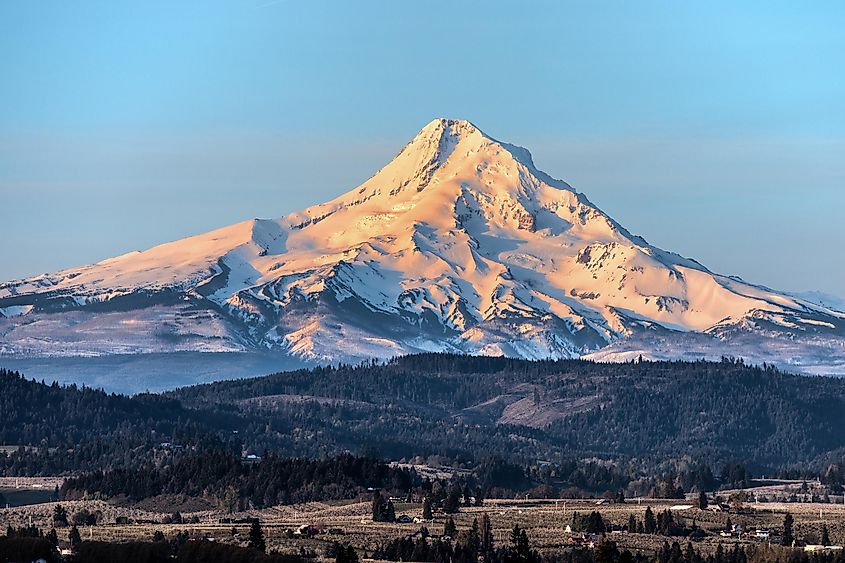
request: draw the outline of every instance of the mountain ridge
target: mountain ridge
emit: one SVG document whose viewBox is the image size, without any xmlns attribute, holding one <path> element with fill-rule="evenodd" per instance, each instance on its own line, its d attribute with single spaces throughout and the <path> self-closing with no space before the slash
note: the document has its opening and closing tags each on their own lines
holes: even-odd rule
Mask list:
<svg viewBox="0 0 845 563">
<path fill-rule="evenodd" d="M 386 165 L 359 186 L 330 201 L 275 219 L 254 219 L 86 266 L 0 284 L 0 354 L 67 356 L 180 351 L 235 352 L 273 350 L 316 361 L 350 361 L 424 351 L 438 351 L 534 358 L 590 357 L 612 359 L 650 353 L 648 335 L 689 344 L 688 332 L 709 337 L 708 345 L 678 350 L 678 355 L 748 355 L 803 371 L 802 366 L 818 364 L 826 346 L 832 373 L 845 372 L 845 314 L 806 300 L 712 272 L 695 260 L 656 247 L 626 229 L 565 182 L 537 169 L 528 149 L 497 141 L 466 120 L 435 119 L 428 124 Z M 733 344 L 750 336 L 759 336 L 760 344 L 733 350 Z M 794 345 L 783 358 L 784 345 Z"/>
</svg>

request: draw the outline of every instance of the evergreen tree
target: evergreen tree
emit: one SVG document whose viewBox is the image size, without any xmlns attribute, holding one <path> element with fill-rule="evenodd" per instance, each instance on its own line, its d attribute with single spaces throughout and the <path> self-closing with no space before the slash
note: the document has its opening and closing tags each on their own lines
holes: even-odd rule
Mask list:
<svg viewBox="0 0 845 563">
<path fill-rule="evenodd" d="M 58 536 L 56 531 L 55 528 L 51 528 L 46 537 L 53 547 L 56 547 L 58 544 Z"/>
<path fill-rule="evenodd" d="M 688 542 L 686 548 L 684 552 L 684 559 L 683 559 L 685 563 L 695 563 L 697 560 L 697 555 L 692 545 L 692 543 Z"/>
<path fill-rule="evenodd" d="M 449 488 L 443 506 L 443 511 L 448 514 L 455 513 L 459 511 L 461 496 L 461 490 L 459 486 L 453 483 Z"/>
<path fill-rule="evenodd" d="M 372 520 L 375 522 L 380 522 L 384 520 L 383 507 L 384 503 L 383 498 L 380 492 L 376 491 L 373 496 L 372 507 Z"/>
<path fill-rule="evenodd" d="M 464 555 L 468 558 L 473 561 L 477 560 L 480 549 L 480 530 L 477 518 L 473 520 L 471 528 L 465 533 L 461 535 L 460 547 L 461 547 Z"/>
<path fill-rule="evenodd" d="M 644 519 L 644 529 L 645 533 L 650 534 L 654 534 L 657 529 L 657 524 L 653 513 L 650 506 L 646 508 Z"/>
<path fill-rule="evenodd" d="M 411 558 L 412 561 L 426 561 L 428 558 L 429 549 L 428 548 L 428 543 L 420 536 L 414 544 L 413 548 L 413 552 Z"/>
<path fill-rule="evenodd" d="M 480 531 L 479 533 L 480 537 L 480 551 L 486 562 L 490 559 L 493 553 L 493 547 L 494 549 L 492 526 L 491 521 L 487 513 L 484 513 L 481 518 Z"/>
<path fill-rule="evenodd" d="M 376 492 L 373 497 L 372 510 L 372 517 L 374 522 L 391 522 L 395 521 L 395 509 L 393 503 L 389 499 L 385 500 L 385 498 L 380 492 Z"/>
<path fill-rule="evenodd" d="M 482 506 L 483 504 L 483 497 L 482 490 L 480 487 L 476 487 L 475 492 L 475 506 Z"/>
<path fill-rule="evenodd" d="M 336 544 L 335 551 L 335 563 L 358 563 L 359 561 L 356 550 L 350 545 L 346 545 Z"/>
<path fill-rule="evenodd" d="M 511 548 L 515 556 L 514 560 L 521 563 L 531 561 L 532 557 L 529 540 L 527 533 L 524 529 L 520 529 L 516 524 L 510 534 Z"/>
<path fill-rule="evenodd" d="M 787 546 L 792 546 L 794 541 L 793 530 L 793 526 L 794 520 L 791 514 L 787 513 L 784 518 L 783 526 L 782 541 L 782 545 Z"/>
<path fill-rule="evenodd" d="M 428 496 L 423 498 L 422 509 L 422 518 L 425 520 L 429 520 L 433 519 L 431 504 L 430 500 Z"/>
<path fill-rule="evenodd" d="M 395 509 L 392 501 L 388 500 L 385 507 L 384 516 L 384 521 L 389 522 L 393 522 L 396 520 Z"/>
<path fill-rule="evenodd" d="M 698 508 L 702 510 L 703 510 L 707 509 L 708 505 L 708 500 L 706 492 L 702 491 L 701 491 L 698 498 Z"/>
<path fill-rule="evenodd" d="M 446 536 L 453 537 L 454 539 L 457 529 L 456 525 L 452 517 L 448 517 L 444 524 L 443 535 Z"/>
<path fill-rule="evenodd" d="M 826 546 L 831 545 L 828 528 L 826 524 L 823 524 L 821 538 L 821 544 Z"/>
<path fill-rule="evenodd" d="M 68 525 L 68 515 L 67 511 L 61 504 L 57 504 L 54 508 L 53 515 L 53 522 L 54 526 L 60 527 L 64 527 Z"/>
<path fill-rule="evenodd" d="M 673 542 L 670 550 L 669 559 L 669 563 L 683 563 L 683 556 L 678 542 Z"/>
<path fill-rule="evenodd" d="M 254 519 L 252 522 L 249 533 L 248 547 L 264 552 L 266 549 L 266 545 L 262 528 L 258 519 Z"/>
<path fill-rule="evenodd" d="M 78 529 L 75 525 L 71 527 L 69 534 L 69 538 L 68 540 L 72 547 L 74 547 L 80 544 L 82 540 Z"/>
<path fill-rule="evenodd" d="M 573 513 L 572 526 L 574 530 L 597 534 L 604 533 L 607 529 L 606 523 L 600 513 L 596 511 L 592 511 L 591 513 L 585 516 L 581 516 L 577 512 Z"/>
<path fill-rule="evenodd" d="M 595 563 L 615 563 L 619 561 L 620 557 L 619 551 L 615 542 L 605 539 L 599 543 L 595 551 Z"/>
</svg>

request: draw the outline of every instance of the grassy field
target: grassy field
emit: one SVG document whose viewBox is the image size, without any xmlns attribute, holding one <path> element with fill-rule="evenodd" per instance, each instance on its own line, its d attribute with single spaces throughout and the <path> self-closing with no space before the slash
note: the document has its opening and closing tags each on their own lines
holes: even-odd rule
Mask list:
<svg viewBox="0 0 845 563">
<path fill-rule="evenodd" d="M 99 514 L 99 525 L 79 528 L 84 539 L 119 541 L 151 539 L 154 532 L 159 530 L 170 536 L 185 529 L 192 537 L 207 537 L 228 543 L 245 544 L 248 530 L 246 519 L 256 517 L 261 520 L 269 549 L 296 553 L 302 548 L 321 555 L 332 541 L 348 543 L 369 555 L 383 541 L 417 532 L 422 524 L 376 523 L 371 521 L 371 502 L 363 500 L 283 506 L 263 510 L 229 514 L 214 510 L 203 510 L 181 514 L 186 520 L 196 516 L 198 524 L 164 524 L 167 513 L 141 509 L 136 506 L 121 506 L 101 501 L 75 501 L 62 503 L 71 515 L 83 509 Z M 648 499 L 648 501 L 598 505 L 591 500 L 571 500 L 489 501 L 482 507 L 465 508 L 454 517 L 459 530 L 469 528 L 474 518 L 486 513 L 490 516 L 497 544 L 507 543 L 510 530 L 516 525 L 527 530 L 533 546 L 543 552 L 552 553 L 566 547 L 566 526 L 571 523 L 573 512 L 586 513 L 597 509 L 609 523 L 624 525 L 632 513 L 641 519 L 648 505 L 656 512 L 678 504 L 677 500 Z M 740 512 L 720 513 L 694 508 L 674 511 L 676 518 L 691 524 L 693 520 L 708 533 L 696 546 L 710 552 L 720 543 L 753 543 L 760 540 L 719 537 L 728 517 L 735 524 L 743 524 L 747 529 L 762 528 L 780 529 L 786 511 L 795 517 L 795 536 L 800 539 L 810 534 L 819 535 L 823 524 L 828 527 L 832 543 L 840 545 L 845 543 L 845 505 L 800 503 L 747 504 Z M 0 510 L 0 525 L 22 526 L 30 522 L 49 530 L 55 502 Z M 614 531 L 610 536 L 621 547 L 633 550 L 652 551 L 670 537 Z M 421 516 L 421 504 L 400 504 L 395 507 L 397 515 Z M 446 516 L 436 513 L 434 521 L 424 524 L 432 535 L 441 535 Z M 312 538 L 289 535 L 305 523 L 322 531 Z M 68 529 L 61 529 L 60 538 L 67 537 Z"/>
</svg>

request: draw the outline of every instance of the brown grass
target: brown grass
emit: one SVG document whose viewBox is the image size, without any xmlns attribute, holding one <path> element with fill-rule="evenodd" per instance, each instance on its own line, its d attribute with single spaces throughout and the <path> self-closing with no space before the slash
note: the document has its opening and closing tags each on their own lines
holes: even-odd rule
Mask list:
<svg viewBox="0 0 845 563">
<path fill-rule="evenodd" d="M 215 509 L 181 513 L 186 518 L 199 517 L 199 524 L 162 524 L 169 512 L 152 510 L 146 505 L 122 506 L 101 501 L 71 501 L 62 503 L 71 515 L 82 509 L 101 513 L 101 524 L 80 529 L 83 538 L 110 541 L 149 540 L 157 529 L 169 537 L 184 529 L 193 537 L 207 537 L 228 543 L 245 544 L 249 525 L 222 523 L 223 519 L 260 518 L 269 548 L 286 552 L 297 552 L 302 547 L 322 555 L 327 545 L 333 541 L 348 543 L 369 553 L 386 540 L 418 531 L 420 524 L 378 523 L 371 522 L 370 501 L 311 503 L 228 514 Z M 655 512 L 667 509 L 680 501 L 650 499 L 639 504 L 631 501 L 624 504 L 597 505 L 591 500 L 490 500 L 482 507 L 465 508 L 454 517 L 459 530 L 469 528 L 475 518 L 486 512 L 490 516 L 497 545 L 507 542 L 511 529 L 516 525 L 526 529 L 534 546 L 547 554 L 565 547 L 565 526 L 571 522 L 573 512 L 586 513 L 596 509 L 611 523 L 624 525 L 632 513 L 641 519 L 648 504 Z M 797 503 L 773 504 L 748 504 L 742 513 L 721 514 L 695 508 L 675 512 L 676 517 L 689 522 L 693 521 L 710 533 L 697 546 L 708 552 L 720 543 L 729 544 L 739 540 L 719 537 L 716 533 L 728 518 L 749 528 L 765 527 L 779 530 L 787 510 L 794 515 L 796 536 L 800 538 L 808 532 L 819 534 L 823 523 L 827 526 L 834 544 L 845 544 L 845 505 Z M 52 526 L 52 513 L 56 502 L 0 510 L 0 525 L 25 526 L 30 522 L 46 530 Z M 615 533 L 609 536 L 622 548 L 650 551 L 673 539 L 650 535 Z M 285 538 L 287 532 L 304 524 L 313 525 L 324 531 L 313 538 Z M 395 507 L 397 515 L 421 516 L 421 504 L 400 504 Z M 432 535 L 440 535 L 446 516 L 437 513 L 433 522 L 426 524 Z M 116 524 L 118 517 L 129 518 L 130 524 Z M 59 530 L 60 537 L 66 537 L 68 529 Z M 328 529 L 340 529 L 343 533 L 328 533 Z M 233 526 L 239 535 L 232 536 Z"/>
</svg>

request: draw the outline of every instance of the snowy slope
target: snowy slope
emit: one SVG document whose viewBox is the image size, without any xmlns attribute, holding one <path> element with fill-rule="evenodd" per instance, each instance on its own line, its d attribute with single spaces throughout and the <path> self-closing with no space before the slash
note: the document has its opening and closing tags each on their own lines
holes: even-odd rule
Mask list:
<svg viewBox="0 0 845 563">
<path fill-rule="evenodd" d="M 768 361 L 796 366 L 818 365 L 819 347 L 841 358 L 845 315 L 828 307 L 710 272 L 696 261 L 656 248 L 623 228 L 568 185 L 536 169 L 527 150 L 492 139 L 469 122 L 438 119 L 428 124 L 391 162 L 363 184 L 333 200 L 275 220 L 253 220 L 91 265 L 0 285 L 0 353 L 23 355 L 95 355 L 124 352 L 279 350 L 305 358 L 330 361 L 383 357 L 425 349 L 529 357 L 574 357 L 589 354 L 601 359 L 623 359 L 649 350 L 650 341 L 669 351 L 677 340 L 676 358 L 687 353 L 692 338 L 708 343 L 701 355 L 742 355 L 736 345 L 754 348 Z M 782 338 L 793 344 L 788 350 L 776 345 Z"/>
<path fill-rule="evenodd" d="M 841 311 L 845 311 L 845 298 L 835 295 L 818 291 L 805 291 L 803 292 L 790 292 L 790 294 L 804 300 Z"/>
</svg>

